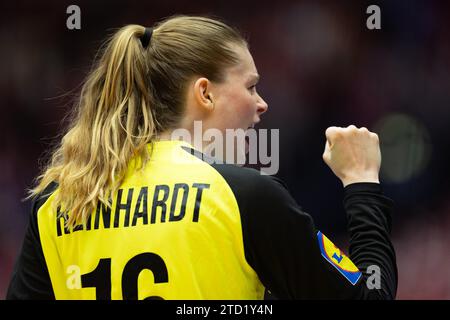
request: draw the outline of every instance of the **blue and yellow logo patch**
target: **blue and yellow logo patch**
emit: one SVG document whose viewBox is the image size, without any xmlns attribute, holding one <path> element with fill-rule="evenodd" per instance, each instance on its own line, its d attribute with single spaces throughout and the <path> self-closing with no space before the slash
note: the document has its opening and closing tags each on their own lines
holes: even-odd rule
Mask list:
<svg viewBox="0 0 450 320">
<path fill-rule="evenodd" d="M 325 235 L 318 231 L 317 236 L 318 241 L 322 256 L 329 262 L 348 280 L 354 285 L 358 282 L 362 274 L 359 270 L 349 258 L 341 252 L 341 250 L 334 245 Z"/>
</svg>

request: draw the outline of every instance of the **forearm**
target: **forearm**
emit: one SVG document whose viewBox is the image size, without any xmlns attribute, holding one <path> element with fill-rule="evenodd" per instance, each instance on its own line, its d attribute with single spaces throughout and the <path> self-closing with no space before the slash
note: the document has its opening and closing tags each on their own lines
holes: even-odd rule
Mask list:
<svg viewBox="0 0 450 320">
<path fill-rule="evenodd" d="M 393 206 L 393 202 L 382 194 L 380 185 L 375 183 L 358 183 L 349 185 L 345 188 L 344 205 L 347 214 L 350 239 L 350 243 L 349 254 L 351 259 L 363 274 L 363 279 L 366 283 L 373 282 L 371 276 L 376 274 L 379 269 L 380 283 L 378 287 L 375 280 L 372 286 L 364 285 L 364 298 L 394 299 L 396 294 L 397 284 L 397 270 L 395 252 L 390 238 L 391 220 L 391 214 Z"/>
</svg>

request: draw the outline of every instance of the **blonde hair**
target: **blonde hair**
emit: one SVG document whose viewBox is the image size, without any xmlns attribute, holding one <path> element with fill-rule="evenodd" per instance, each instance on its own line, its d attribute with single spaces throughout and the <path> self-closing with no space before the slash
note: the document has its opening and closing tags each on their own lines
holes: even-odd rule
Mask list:
<svg viewBox="0 0 450 320">
<path fill-rule="evenodd" d="M 83 84 L 75 110 L 67 131 L 59 144 L 52 154 L 48 163 L 36 180 L 36 186 L 29 191 L 29 197 L 37 197 L 53 182 L 57 183 L 58 191 L 55 195 L 53 204 L 64 214 L 69 213 L 66 227 L 73 227 L 82 220 L 84 224 L 99 202 L 111 206 L 110 198 L 120 187 L 131 159 L 137 156 L 142 159 L 143 167 L 151 155 L 146 146 L 155 139 L 158 133 L 176 126 L 183 114 L 184 109 L 186 84 L 193 76 L 203 76 L 212 81 L 219 82 L 223 80 L 225 68 L 237 63 L 238 57 L 232 48 L 232 44 L 247 46 L 247 43 L 237 31 L 216 19 L 190 16 L 174 16 L 162 21 L 155 26 L 149 45 L 144 49 L 140 40 L 146 30 L 143 26 L 129 25 L 120 29 L 108 39 L 99 59 Z"/>
</svg>

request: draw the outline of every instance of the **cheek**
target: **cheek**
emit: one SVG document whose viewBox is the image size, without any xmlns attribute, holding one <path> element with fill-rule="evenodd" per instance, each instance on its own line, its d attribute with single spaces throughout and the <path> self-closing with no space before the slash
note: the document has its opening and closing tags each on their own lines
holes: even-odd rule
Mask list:
<svg viewBox="0 0 450 320">
<path fill-rule="evenodd" d="M 233 104 L 233 111 L 235 114 L 235 116 L 239 122 L 242 122 L 246 124 L 251 120 L 254 115 L 255 111 L 255 106 L 254 108 L 255 103 L 253 98 L 248 92 L 244 92 L 237 96 L 235 97 L 232 106 Z"/>
<path fill-rule="evenodd" d="M 229 90 L 226 94 L 223 94 L 220 100 L 219 105 L 220 112 L 216 115 L 221 128 L 241 128 L 246 129 L 248 125 L 252 122 L 256 109 L 256 103 L 253 96 L 249 93 L 247 89 L 242 90 L 239 88 L 233 88 L 233 90 Z"/>
</svg>

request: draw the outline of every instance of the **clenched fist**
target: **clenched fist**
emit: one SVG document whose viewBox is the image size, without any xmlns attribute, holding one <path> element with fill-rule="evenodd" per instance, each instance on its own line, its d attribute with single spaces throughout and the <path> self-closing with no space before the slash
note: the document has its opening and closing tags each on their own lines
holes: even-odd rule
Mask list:
<svg viewBox="0 0 450 320">
<path fill-rule="evenodd" d="M 352 183 L 363 182 L 372 182 L 379 183 L 379 172 L 381 164 L 381 155 L 378 136 L 367 129 L 363 127 L 358 129 L 353 124 L 345 128 L 337 127 L 328 127 L 325 133 L 326 137 L 326 143 L 323 155 L 323 159 L 333 172 L 342 182 L 344 187 Z"/>
</svg>

